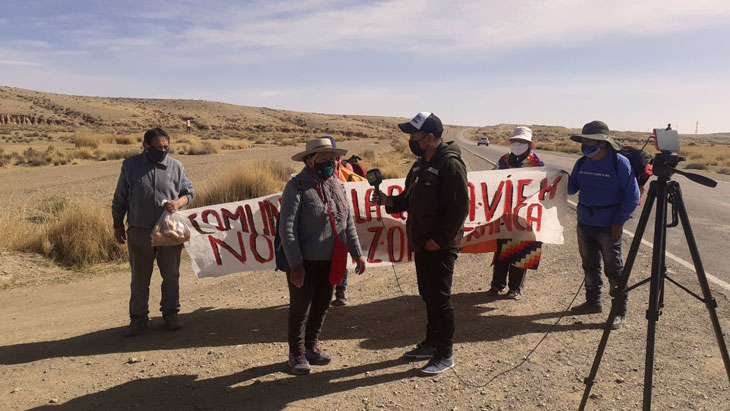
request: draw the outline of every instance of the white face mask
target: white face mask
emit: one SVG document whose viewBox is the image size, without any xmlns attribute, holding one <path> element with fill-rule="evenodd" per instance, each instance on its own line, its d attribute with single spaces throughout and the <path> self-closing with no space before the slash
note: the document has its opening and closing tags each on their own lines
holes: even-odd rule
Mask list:
<svg viewBox="0 0 730 411">
<path fill-rule="evenodd" d="M 524 154 L 529 148 L 529 143 L 516 142 L 512 142 L 510 146 L 511 151 L 514 155 L 518 156 Z"/>
</svg>

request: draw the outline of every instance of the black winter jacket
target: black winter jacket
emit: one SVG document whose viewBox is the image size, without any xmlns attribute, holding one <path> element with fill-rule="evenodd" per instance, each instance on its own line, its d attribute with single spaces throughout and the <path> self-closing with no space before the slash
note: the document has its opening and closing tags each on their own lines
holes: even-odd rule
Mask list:
<svg viewBox="0 0 730 411">
<path fill-rule="evenodd" d="M 406 177 L 405 190 L 400 195 L 392 197 L 393 207 L 386 207 L 387 213 L 408 212 L 408 217 L 406 222 L 408 239 L 412 250 L 422 252 L 428 239 L 432 239 L 444 250 L 454 250 L 460 247 L 464 224 L 469 208 L 469 192 L 465 165 L 461 160 L 461 151 L 457 144 L 441 142 L 430 162 L 420 157 L 414 164 Z"/>
</svg>

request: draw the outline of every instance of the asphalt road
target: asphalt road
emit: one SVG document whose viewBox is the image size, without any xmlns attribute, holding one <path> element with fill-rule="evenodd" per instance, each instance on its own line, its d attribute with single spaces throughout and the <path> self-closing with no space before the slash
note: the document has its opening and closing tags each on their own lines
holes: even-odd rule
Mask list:
<svg viewBox="0 0 730 411">
<path fill-rule="evenodd" d="M 727 269 L 726 253 L 730 253 L 730 182 L 720 180 L 715 188 L 710 188 L 693 182 L 678 174 L 674 174 L 673 180 L 679 183 L 685 205 L 704 268 L 713 289 L 720 290 L 726 294 L 730 293 L 730 273 Z M 501 145 L 476 146 L 476 142 L 468 138 L 469 128 L 459 128 L 451 131 L 448 139 L 454 139 L 461 147 L 470 170 L 490 169 L 500 156 L 509 151 L 509 147 Z M 666 252 L 666 264 L 671 277 L 672 266 L 681 265 L 690 269 L 694 268 L 684 232 L 681 225 L 667 229 Z M 569 154 L 536 150 L 538 155 L 546 165 L 570 172 L 578 156 Z M 650 216 L 643 238 L 644 246 L 652 247 L 655 226 L 654 207 Z M 633 238 L 646 195 L 645 191 L 642 204 L 636 211 L 632 219 L 628 221 L 624 228 L 628 235 Z M 640 272 L 636 266 L 631 275 L 632 283 L 649 276 L 650 272 Z M 577 203 L 577 195 L 568 197 L 573 203 Z M 627 246 L 624 250 L 624 259 L 629 251 Z M 656 178 L 652 177 L 647 184 L 647 192 L 649 183 Z M 672 213 L 670 205 L 667 213 Z M 698 290 L 697 286 L 690 289 Z M 717 176 L 709 175 L 712 179 Z"/>
</svg>

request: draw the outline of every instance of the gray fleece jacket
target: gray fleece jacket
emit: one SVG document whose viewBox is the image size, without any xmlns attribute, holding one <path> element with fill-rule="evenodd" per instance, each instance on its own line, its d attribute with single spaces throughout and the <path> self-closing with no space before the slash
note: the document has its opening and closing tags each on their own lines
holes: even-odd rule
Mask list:
<svg viewBox="0 0 730 411">
<path fill-rule="evenodd" d="M 290 267 L 302 264 L 302 260 L 323 261 L 330 261 L 334 245 L 334 239 L 332 227 L 327 211 L 326 206 L 313 186 L 305 178 L 300 178 L 301 172 L 288 182 L 283 192 L 279 220 L 279 234 L 282 240 L 282 244 Z M 361 257 L 362 253 L 353 215 L 351 208 L 348 213 L 346 221 L 336 221 L 338 239 L 347 244 L 350 255 L 355 258 Z M 340 183 L 339 187 L 344 191 L 344 187 Z"/>
</svg>

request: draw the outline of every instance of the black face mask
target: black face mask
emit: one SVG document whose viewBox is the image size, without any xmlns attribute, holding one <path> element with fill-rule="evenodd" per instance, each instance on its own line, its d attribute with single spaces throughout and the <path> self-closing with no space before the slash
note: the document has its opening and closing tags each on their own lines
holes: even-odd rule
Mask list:
<svg viewBox="0 0 730 411">
<path fill-rule="evenodd" d="M 314 170 L 321 178 L 326 179 L 330 177 L 334 174 L 335 165 L 336 165 L 334 161 L 327 161 L 320 163 L 314 163 Z"/>
<path fill-rule="evenodd" d="M 170 150 L 169 147 L 164 151 L 158 149 L 153 146 L 149 146 L 147 153 L 148 155 L 152 161 L 157 163 L 161 162 L 165 159 L 168 154 Z"/>
<path fill-rule="evenodd" d="M 418 157 L 423 157 L 426 152 L 426 149 L 422 149 L 419 144 L 420 140 L 417 141 L 413 140 L 409 140 L 409 147 L 412 153 Z"/>
</svg>

